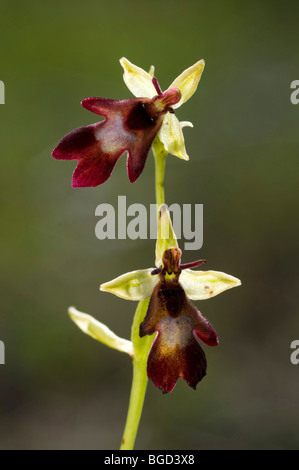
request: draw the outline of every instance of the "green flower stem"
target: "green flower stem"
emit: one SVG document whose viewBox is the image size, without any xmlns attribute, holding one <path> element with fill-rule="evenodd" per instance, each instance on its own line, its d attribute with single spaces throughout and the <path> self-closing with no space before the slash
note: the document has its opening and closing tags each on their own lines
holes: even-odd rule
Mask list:
<svg viewBox="0 0 299 470">
<path fill-rule="evenodd" d="M 139 332 L 139 326 L 145 316 L 149 302 L 149 298 L 139 302 L 133 321 L 131 338 L 133 345 L 134 352 L 133 361 L 133 378 L 129 406 L 126 423 L 120 450 L 131 450 L 133 449 L 136 436 L 142 411 L 145 394 L 147 386 L 147 376 L 146 367 L 148 354 L 153 340 L 153 336 L 146 336 L 140 339 Z"/>
<path fill-rule="evenodd" d="M 121 445 L 120 450 L 133 450 L 141 415 L 148 381 L 146 368 L 149 351 L 155 335 L 140 338 L 139 333 L 139 327 L 145 317 L 150 298 L 140 301 L 136 310 L 132 326 L 131 340 L 132 340 L 134 352 L 133 361 L 133 378 L 131 390 L 130 399 L 126 423 Z M 153 143 L 152 148 L 155 159 L 155 165 L 156 169 L 155 174 L 156 202 L 159 210 L 160 205 L 164 204 L 164 181 L 166 152 L 161 142 L 157 138 Z"/>
<path fill-rule="evenodd" d="M 152 145 L 152 149 L 154 154 L 155 160 L 155 174 L 156 196 L 156 202 L 159 208 L 160 205 L 164 204 L 165 199 L 164 190 L 164 185 L 165 163 L 167 153 L 162 143 L 156 138 Z"/>
</svg>

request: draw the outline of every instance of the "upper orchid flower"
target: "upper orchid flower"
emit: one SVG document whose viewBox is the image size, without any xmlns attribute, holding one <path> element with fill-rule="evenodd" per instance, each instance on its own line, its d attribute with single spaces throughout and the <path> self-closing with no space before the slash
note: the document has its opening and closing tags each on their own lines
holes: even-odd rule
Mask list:
<svg viewBox="0 0 299 470">
<path fill-rule="evenodd" d="M 129 88 L 136 94 L 136 90 L 140 91 L 136 98 L 124 100 L 115 100 L 103 98 L 88 98 L 83 100 L 81 104 L 86 109 L 106 118 L 104 120 L 91 125 L 78 128 L 67 134 L 53 151 L 52 156 L 57 159 L 78 159 L 78 164 L 73 175 L 72 183 L 73 187 L 96 186 L 105 182 L 110 176 L 118 160 L 124 152 L 128 151 L 127 166 L 128 175 L 131 182 L 136 181 L 144 167 L 149 150 L 158 132 L 161 141 L 167 151 L 184 159 L 188 159 L 185 149 L 181 126 L 173 114 L 175 108 L 182 104 L 194 93 L 200 78 L 204 65 L 202 60 L 182 73 L 163 94 L 156 79 L 123 58 L 121 63 L 125 70 L 124 79 Z M 183 125 L 193 125 L 189 123 L 180 123 Z"/>
<path fill-rule="evenodd" d="M 164 146 L 166 151 L 171 154 L 185 160 L 189 160 L 185 147 L 184 139 L 182 131 L 183 127 L 188 126 L 193 127 L 192 123 L 187 121 L 179 122 L 173 112 L 189 99 L 193 95 L 196 90 L 205 66 L 204 60 L 200 60 L 180 74 L 171 84 L 167 91 L 174 88 L 179 90 L 181 94 L 181 98 L 164 117 L 162 126 L 159 131 L 158 136 Z M 124 80 L 127 86 L 135 96 L 144 96 L 152 99 L 156 94 L 161 95 L 162 92 L 157 80 L 154 76 L 154 67 L 152 66 L 149 73 L 129 62 L 126 58 L 122 58 L 120 62 L 124 70 Z"/>
<path fill-rule="evenodd" d="M 215 271 L 194 271 L 190 268 L 198 266 L 206 261 L 200 260 L 186 264 L 180 264 L 181 254 L 172 227 L 168 211 L 162 206 L 159 219 L 159 229 L 156 250 L 156 269 L 151 268 L 127 273 L 111 281 L 101 285 L 101 290 L 110 292 L 120 297 L 131 300 L 142 300 L 151 297 L 146 315 L 140 326 L 140 336 L 151 335 L 157 332 L 148 357 L 147 370 L 148 376 L 164 393 L 171 392 L 180 376 L 194 389 L 198 382 L 205 376 L 207 364 L 205 354 L 196 338 L 213 347 L 218 344 L 217 335 L 212 325 L 206 320 L 189 299 L 197 300 L 210 298 L 226 290 L 241 284 L 239 279 L 224 273 Z M 163 237 L 167 228 L 167 238 Z"/>
</svg>

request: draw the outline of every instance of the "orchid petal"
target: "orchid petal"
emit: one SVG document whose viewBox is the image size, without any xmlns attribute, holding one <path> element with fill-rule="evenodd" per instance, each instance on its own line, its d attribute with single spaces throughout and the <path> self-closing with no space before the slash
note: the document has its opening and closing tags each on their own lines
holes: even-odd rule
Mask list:
<svg viewBox="0 0 299 470">
<path fill-rule="evenodd" d="M 171 392 L 180 376 L 192 387 L 196 388 L 197 383 L 205 376 L 207 364 L 205 354 L 198 342 L 196 336 L 206 344 L 215 347 L 218 343 L 217 334 L 213 327 L 188 299 L 181 285 L 177 282 L 163 279 L 157 284 L 152 294 L 146 315 L 140 326 L 140 336 L 151 335 L 157 331 L 158 333 L 154 340 L 148 359 L 147 370 L 148 376 L 164 393 Z"/>
<path fill-rule="evenodd" d="M 168 112 L 165 117 L 162 125 L 158 135 L 168 153 L 178 157 L 185 160 L 189 160 L 189 157 L 186 152 L 184 138 L 181 125 L 179 121 L 175 115 Z"/>
<path fill-rule="evenodd" d="M 152 76 L 141 68 L 135 65 L 123 57 L 120 62 L 124 70 L 123 78 L 127 86 L 134 96 L 139 97 L 144 97 L 151 98 L 158 94 L 157 93 L 154 86 L 152 82 Z M 151 74 L 153 69 L 151 67 Z"/>
<path fill-rule="evenodd" d="M 162 205 L 159 210 L 158 227 L 158 232 L 156 246 L 156 257 L 155 264 L 158 268 L 162 266 L 162 261 L 163 255 L 166 249 L 174 247 L 178 248 L 177 238 L 174 232 L 169 212 L 166 205 Z"/>
<path fill-rule="evenodd" d="M 196 271 L 189 269 L 181 271 L 180 278 L 180 282 L 185 291 L 187 296 L 192 300 L 204 300 L 215 296 L 228 289 L 241 285 L 241 281 L 235 277 L 222 272 L 214 271 Z"/>
<path fill-rule="evenodd" d="M 100 290 L 111 293 L 119 297 L 129 300 L 139 301 L 150 297 L 155 286 L 158 281 L 158 277 L 154 275 L 150 275 L 154 268 L 148 268 L 150 269 L 138 270 L 129 272 L 118 277 L 111 281 L 105 283 L 100 286 Z"/>
<path fill-rule="evenodd" d="M 192 123 L 193 122 L 187 121 L 180 121 L 180 125 L 182 129 L 185 127 L 189 127 L 193 128 L 194 127 Z"/>
<path fill-rule="evenodd" d="M 179 102 L 173 106 L 174 109 L 178 108 L 184 103 L 193 95 L 196 90 L 204 69 L 205 64 L 204 60 L 200 60 L 192 66 L 187 69 L 181 74 L 176 78 L 169 88 L 175 87 L 180 90 L 182 96 Z"/>
<path fill-rule="evenodd" d="M 149 71 L 150 72 L 148 72 L 151 77 L 153 78 L 155 74 L 155 68 L 152 64 Z"/>
<path fill-rule="evenodd" d="M 91 316 L 85 313 L 80 312 L 75 307 L 70 307 L 68 311 L 70 317 L 79 328 L 85 333 L 95 339 L 108 346 L 112 348 L 128 354 L 133 358 L 133 346 L 131 341 L 121 338 L 116 335 L 104 324 L 98 321 Z"/>
</svg>

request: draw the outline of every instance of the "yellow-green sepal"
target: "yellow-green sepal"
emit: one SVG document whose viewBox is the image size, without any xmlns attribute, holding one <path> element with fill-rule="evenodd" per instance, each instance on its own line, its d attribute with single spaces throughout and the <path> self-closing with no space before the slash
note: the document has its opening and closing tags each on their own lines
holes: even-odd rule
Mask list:
<svg viewBox="0 0 299 470">
<path fill-rule="evenodd" d="M 176 236 L 174 232 L 169 212 L 166 205 L 162 204 L 159 209 L 158 222 L 158 230 L 156 246 L 156 258 L 155 263 L 158 268 L 162 266 L 162 261 L 163 255 L 166 249 L 174 247 L 178 249 L 178 244 Z"/>
<path fill-rule="evenodd" d="M 120 59 L 120 63 L 124 69 L 124 73 L 123 78 L 125 83 L 134 96 L 139 97 L 144 97 L 151 98 L 157 94 L 154 86 L 152 82 L 152 75 L 150 75 L 154 72 L 153 65 L 151 68 L 149 73 L 139 67 L 135 65 L 125 58 L 124 57 Z"/>
<path fill-rule="evenodd" d="M 133 345 L 131 341 L 119 337 L 114 333 L 104 324 L 100 322 L 91 316 L 85 313 L 79 311 L 74 307 L 69 307 L 68 312 L 69 316 L 80 329 L 86 334 L 109 347 L 128 354 L 133 358 Z"/>
<path fill-rule="evenodd" d="M 184 269 L 180 275 L 180 283 L 184 289 L 187 296 L 192 300 L 201 300 L 208 299 L 217 295 L 224 291 L 241 285 L 241 281 L 235 277 L 222 272 L 214 271 L 197 271 L 190 269 Z"/>
<path fill-rule="evenodd" d="M 187 126 L 192 127 L 191 123 L 187 121 L 180 123 L 175 114 L 167 113 L 164 119 L 160 130 L 158 134 L 159 138 L 164 145 L 167 152 L 184 160 L 188 161 L 189 157 L 186 151 L 184 138 L 182 128 Z"/>
<path fill-rule="evenodd" d="M 179 89 L 181 93 L 181 98 L 179 102 L 172 107 L 176 109 L 179 107 L 189 99 L 193 95 L 197 88 L 199 82 L 201 78 L 205 65 L 203 58 L 187 69 L 178 76 L 172 83 L 169 88 L 173 87 Z"/>
<path fill-rule="evenodd" d="M 112 280 L 101 285 L 100 288 L 101 291 L 108 292 L 113 294 L 124 299 L 129 300 L 138 301 L 143 300 L 151 296 L 153 290 L 158 280 L 156 276 L 150 275 L 154 268 L 147 268 L 149 269 L 138 270 L 126 273 Z"/>
</svg>

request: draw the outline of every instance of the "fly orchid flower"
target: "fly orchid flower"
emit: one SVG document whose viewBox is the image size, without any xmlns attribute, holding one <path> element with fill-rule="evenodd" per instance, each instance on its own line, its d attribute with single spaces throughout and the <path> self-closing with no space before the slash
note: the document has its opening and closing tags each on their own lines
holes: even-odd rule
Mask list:
<svg viewBox="0 0 299 470">
<path fill-rule="evenodd" d="M 171 84 L 167 91 L 174 88 L 179 90 L 181 94 L 180 100 L 171 107 L 164 117 L 162 125 L 158 133 L 159 140 L 162 142 L 166 151 L 171 154 L 185 160 L 189 160 L 185 147 L 184 136 L 183 138 L 182 128 L 188 126 L 193 127 L 192 123 L 188 121 L 179 122 L 173 111 L 178 108 L 190 98 L 196 90 L 204 69 L 205 64 L 204 60 L 200 60 L 180 74 Z M 124 80 L 127 86 L 134 96 L 144 96 L 152 99 L 158 92 L 158 96 L 164 95 L 157 80 L 154 76 L 154 69 L 153 65 L 148 73 L 130 62 L 126 58 L 122 58 L 120 62 L 124 70 Z"/>
<path fill-rule="evenodd" d="M 193 124 L 185 122 L 180 124 L 174 114 L 174 109 L 187 100 L 195 91 L 203 70 L 204 62 L 200 61 L 182 73 L 163 94 L 156 78 L 122 58 L 121 63 L 125 71 L 123 77 L 129 89 L 138 97 L 124 100 L 116 100 L 96 97 L 84 99 L 81 104 L 86 109 L 105 118 L 104 120 L 88 126 L 80 127 L 68 133 L 53 151 L 52 156 L 57 159 L 67 160 L 78 159 L 78 164 L 73 174 L 72 187 L 93 187 L 103 183 L 109 178 L 119 158 L 127 151 L 127 169 L 129 180 L 135 182 L 143 170 L 150 148 L 157 134 L 167 151 L 184 159 L 188 159 L 185 148 L 181 126 Z"/>
<path fill-rule="evenodd" d="M 214 296 L 226 290 L 241 284 L 240 280 L 223 272 L 213 271 L 195 271 L 190 268 L 201 265 L 206 260 L 199 260 L 192 263 L 180 264 L 181 252 L 178 246 L 167 209 L 163 205 L 160 210 L 158 236 L 156 247 L 156 267 L 127 273 L 107 283 L 101 285 L 100 289 L 114 294 L 125 299 L 139 301 L 150 297 L 149 305 L 144 319 L 140 325 L 140 336 L 151 335 L 157 332 L 148 357 L 147 366 L 147 375 L 163 393 L 172 391 L 179 377 L 183 378 L 189 385 L 195 389 L 197 384 L 206 374 L 207 363 L 205 354 L 199 343 L 198 339 L 211 346 L 216 346 L 218 342 L 217 334 L 212 326 L 189 300 L 203 300 Z M 169 233 L 165 238 L 165 227 Z"/>
</svg>

